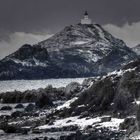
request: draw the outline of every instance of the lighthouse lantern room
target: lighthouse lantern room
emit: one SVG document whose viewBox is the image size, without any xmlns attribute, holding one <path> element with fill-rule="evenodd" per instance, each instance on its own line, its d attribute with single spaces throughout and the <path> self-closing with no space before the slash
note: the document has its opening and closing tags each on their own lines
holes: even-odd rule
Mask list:
<svg viewBox="0 0 140 140">
<path fill-rule="evenodd" d="M 85 11 L 84 17 L 85 18 L 81 19 L 81 24 L 92 24 L 92 20 L 89 18 L 88 13 L 89 12 Z"/>
</svg>

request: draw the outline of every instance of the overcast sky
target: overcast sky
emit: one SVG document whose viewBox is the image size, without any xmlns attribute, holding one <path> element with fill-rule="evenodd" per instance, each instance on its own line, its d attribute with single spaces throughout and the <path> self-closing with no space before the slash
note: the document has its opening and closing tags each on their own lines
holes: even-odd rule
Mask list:
<svg viewBox="0 0 140 140">
<path fill-rule="evenodd" d="M 25 43 L 30 43 L 32 44 L 45 39 L 49 37 L 53 34 L 60 30 L 67 25 L 74 24 L 78 23 L 82 17 L 84 11 L 87 10 L 94 23 L 99 23 L 107 30 L 117 37 L 121 38 L 126 42 L 128 46 L 132 47 L 140 43 L 140 0 L 0 0 L 0 58 L 1 58 L 16 50 L 18 48 Z"/>
</svg>

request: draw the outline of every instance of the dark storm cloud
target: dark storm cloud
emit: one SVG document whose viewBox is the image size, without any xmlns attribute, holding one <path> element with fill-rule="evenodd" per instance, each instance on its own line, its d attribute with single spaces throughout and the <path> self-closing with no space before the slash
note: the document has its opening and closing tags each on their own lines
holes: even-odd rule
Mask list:
<svg viewBox="0 0 140 140">
<path fill-rule="evenodd" d="M 0 0 L 0 58 L 1 58 L 16 50 L 18 48 L 25 43 L 34 43 L 48 37 L 52 34 L 63 28 L 64 26 L 78 23 L 83 15 L 84 10 L 88 10 L 89 14 L 92 19 L 94 23 L 98 23 L 102 25 L 109 31 L 116 36 L 120 38 L 124 39 L 129 46 L 134 46 L 140 42 L 140 0 Z"/>
<path fill-rule="evenodd" d="M 80 16 L 81 18 L 83 10 L 88 10 L 92 19 L 96 22 L 102 24 L 110 23 L 114 24 L 121 25 L 126 22 L 130 23 L 140 21 L 140 15 L 139 17 L 140 10 L 139 5 L 140 7 L 140 1 L 138 0 L 0 0 L 0 28 L 7 30 L 13 31 L 36 32 L 46 29 L 47 30 L 55 31 L 61 28 L 66 25 L 75 23 L 79 22 Z"/>
</svg>

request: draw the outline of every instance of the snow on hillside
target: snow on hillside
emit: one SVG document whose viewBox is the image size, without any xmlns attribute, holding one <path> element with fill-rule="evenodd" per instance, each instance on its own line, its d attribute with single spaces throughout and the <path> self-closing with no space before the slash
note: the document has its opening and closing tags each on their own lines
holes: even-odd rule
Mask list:
<svg viewBox="0 0 140 140">
<path fill-rule="evenodd" d="M 120 123 L 121 123 L 125 120 L 123 119 L 112 118 L 111 121 L 107 122 L 101 122 L 101 118 L 103 117 L 107 117 L 105 116 L 93 118 L 87 118 L 89 119 L 84 118 L 80 119 L 79 116 L 75 116 L 77 117 L 71 117 L 59 120 L 56 120 L 53 125 L 44 125 L 37 128 L 43 130 L 53 128 L 59 128 L 67 126 L 75 126 L 75 125 L 79 126 L 82 131 L 85 127 L 86 127 L 90 125 L 92 125 L 97 128 L 105 127 L 106 128 L 113 130 L 118 130 L 119 128 Z"/>
</svg>

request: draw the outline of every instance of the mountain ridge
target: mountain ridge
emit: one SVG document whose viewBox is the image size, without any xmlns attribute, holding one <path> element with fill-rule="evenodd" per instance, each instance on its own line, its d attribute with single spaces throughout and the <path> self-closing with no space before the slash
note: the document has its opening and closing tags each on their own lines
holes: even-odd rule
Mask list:
<svg viewBox="0 0 140 140">
<path fill-rule="evenodd" d="M 28 44 L 23 45 L 20 49 L 1 60 L 0 63 L 1 70 L 0 71 L 0 80 L 7 79 L 32 79 L 59 78 L 82 77 L 87 77 L 107 74 L 107 73 L 120 68 L 122 64 L 130 61 L 136 58 L 137 56 L 131 49 L 127 47 L 125 43 L 121 40 L 114 37 L 109 33 L 102 28 L 99 24 L 95 24 L 87 25 L 77 24 L 68 26 L 48 39 L 40 42 L 32 46 Z"/>
</svg>

